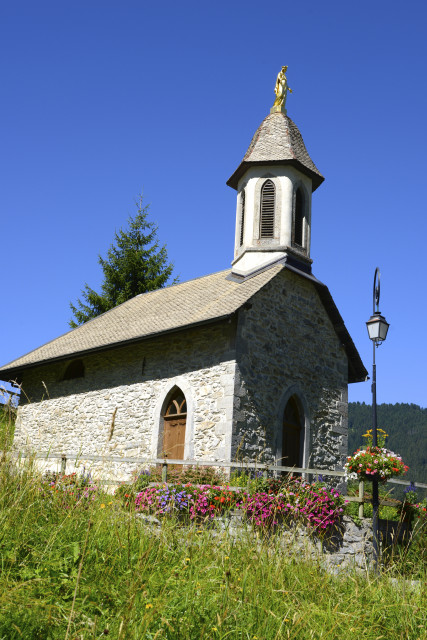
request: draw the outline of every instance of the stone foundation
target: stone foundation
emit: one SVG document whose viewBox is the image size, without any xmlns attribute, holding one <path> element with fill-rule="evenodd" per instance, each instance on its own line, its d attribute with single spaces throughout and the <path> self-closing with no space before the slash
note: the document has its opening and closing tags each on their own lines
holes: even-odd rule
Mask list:
<svg viewBox="0 0 427 640">
<path fill-rule="evenodd" d="M 301 526 L 291 528 L 283 527 L 281 531 L 276 531 L 274 535 L 276 540 L 287 554 L 294 554 L 301 558 L 319 561 L 326 570 L 334 574 L 338 574 L 344 572 L 359 571 L 365 572 L 373 566 L 372 527 L 372 519 L 363 519 L 360 525 L 356 524 L 349 516 L 343 516 L 340 528 L 331 535 L 321 540 L 310 534 L 307 529 Z M 252 530 L 249 524 L 243 520 L 243 515 L 241 511 L 234 511 L 224 517 L 209 521 L 204 525 L 211 528 L 213 535 L 218 536 L 227 534 L 237 538 Z M 138 513 L 136 517 L 149 526 L 157 528 L 161 526 L 161 520 L 153 516 Z"/>
</svg>

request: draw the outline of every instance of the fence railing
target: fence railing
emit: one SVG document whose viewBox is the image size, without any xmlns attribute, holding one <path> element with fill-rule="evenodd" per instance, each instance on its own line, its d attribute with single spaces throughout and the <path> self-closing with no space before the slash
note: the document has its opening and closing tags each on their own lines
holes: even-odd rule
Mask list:
<svg viewBox="0 0 427 640">
<path fill-rule="evenodd" d="M 268 473 L 294 473 L 313 476 L 318 479 L 325 476 L 346 478 L 344 471 L 322 469 L 294 467 L 265 463 L 240 461 L 226 462 L 211 460 L 187 460 L 163 458 L 130 457 L 126 456 L 107 456 L 78 453 L 57 453 L 50 451 L 33 453 L 29 456 L 14 451 L 12 455 L 19 458 L 44 459 L 46 460 L 53 459 L 61 460 L 61 473 L 65 475 L 68 461 L 76 464 L 80 461 L 123 463 L 129 463 L 145 465 L 161 465 L 162 471 L 162 482 L 166 483 L 168 479 L 168 467 L 177 465 L 181 466 L 214 467 L 245 471 L 249 470 L 262 471 L 264 477 L 268 477 Z M 346 496 L 347 501 L 359 503 L 359 517 L 363 517 L 363 505 L 371 501 L 371 496 L 367 496 L 365 492 L 365 481 L 359 481 L 358 496 Z M 381 506 L 395 506 L 397 502 L 383 498 L 379 500 Z M 409 480 L 389 479 L 389 483 L 406 486 Z M 427 483 L 413 482 L 416 488 L 427 489 Z M 5 458 L 0 454 L 0 460 Z"/>
</svg>

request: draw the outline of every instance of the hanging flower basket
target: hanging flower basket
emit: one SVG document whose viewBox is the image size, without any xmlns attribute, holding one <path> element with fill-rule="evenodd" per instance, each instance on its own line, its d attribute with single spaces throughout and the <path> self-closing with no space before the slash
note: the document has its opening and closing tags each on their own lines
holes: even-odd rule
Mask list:
<svg viewBox="0 0 427 640">
<path fill-rule="evenodd" d="M 345 475 L 347 479 L 372 480 L 377 479 L 381 482 L 385 482 L 391 478 L 402 476 L 408 471 L 409 467 L 404 464 L 401 457 L 389 450 L 381 447 L 375 447 L 369 446 L 364 449 L 359 449 L 351 456 L 347 457 L 347 461 L 344 466 Z"/>
</svg>

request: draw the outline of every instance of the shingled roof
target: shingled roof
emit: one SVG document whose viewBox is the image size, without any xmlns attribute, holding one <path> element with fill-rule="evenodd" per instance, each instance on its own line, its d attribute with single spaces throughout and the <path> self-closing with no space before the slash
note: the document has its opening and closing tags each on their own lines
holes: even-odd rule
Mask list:
<svg viewBox="0 0 427 640">
<path fill-rule="evenodd" d="M 133 298 L 0 368 L 0 377 L 10 370 L 19 370 L 45 362 L 118 345 L 226 317 L 232 314 L 280 271 L 282 265 L 277 265 L 242 283 L 238 283 L 226 279 L 230 272 L 226 270 L 162 289 L 138 295 Z"/>
<path fill-rule="evenodd" d="M 227 182 L 230 187 L 237 189 L 239 180 L 248 168 L 253 165 L 270 164 L 293 164 L 301 171 L 309 176 L 312 180 L 313 192 L 325 179 L 310 158 L 301 135 L 297 126 L 288 116 L 281 112 L 276 112 L 268 115 L 259 126 L 243 159 L 239 166 Z"/>
<path fill-rule="evenodd" d="M 360 357 L 326 286 L 315 278 L 283 263 L 279 262 L 241 281 L 231 278 L 229 269 L 176 285 L 139 295 L 0 368 L 0 378 L 9 379 L 16 376 L 20 371 L 49 362 L 75 357 L 88 353 L 116 347 L 159 335 L 227 318 L 234 313 L 283 269 L 290 269 L 313 282 L 337 334 L 347 353 L 349 364 L 349 383 L 365 380 L 367 374 Z"/>
</svg>

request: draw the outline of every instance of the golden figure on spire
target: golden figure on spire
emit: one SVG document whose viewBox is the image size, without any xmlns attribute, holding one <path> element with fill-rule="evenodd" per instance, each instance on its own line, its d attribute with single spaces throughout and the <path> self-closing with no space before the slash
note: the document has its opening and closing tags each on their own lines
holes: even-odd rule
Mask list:
<svg viewBox="0 0 427 640">
<path fill-rule="evenodd" d="M 275 90 L 276 98 L 273 106 L 270 111 L 271 113 L 278 112 L 282 112 L 286 114 L 286 109 L 285 107 L 288 90 L 291 94 L 292 92 L 288 85 L 286 76 L 287 66 L 283 66 L 277 77 L 276 81 Z"/>
</svg>

